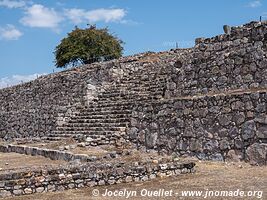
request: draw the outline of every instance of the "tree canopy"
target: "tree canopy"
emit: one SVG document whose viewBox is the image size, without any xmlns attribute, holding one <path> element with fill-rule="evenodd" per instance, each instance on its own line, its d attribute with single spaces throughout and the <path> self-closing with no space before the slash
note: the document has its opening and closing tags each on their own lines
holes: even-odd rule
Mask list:
<svg viewBox="0 0 267 200">
<path fill-rule="evenodd" d="M 91 26 L 85 29 L 81 29 L 77 27 L 71 32 L 70 32 L 66 38 L 62 39 L 59 45 L 55 49 L 55 59 L 56 67 L 61 68 L 69 66 L 76 66 L 82 64 L 89 64 L 97 61 L 104 60 L 104 61 L 121 57 L 122 56 L 123 48 L 122 46 L 123 42 L 115 36 L 109 33 L 108 28 L 97 29 L 95 26 Z"/>
</svg>

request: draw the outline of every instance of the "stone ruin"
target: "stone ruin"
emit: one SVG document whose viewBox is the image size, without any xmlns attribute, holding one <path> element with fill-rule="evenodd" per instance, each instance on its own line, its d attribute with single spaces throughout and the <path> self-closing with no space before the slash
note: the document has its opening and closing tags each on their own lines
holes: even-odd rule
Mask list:
<svg viewBox="0 0 267 200">
<path fill-rule="evenodd" d="M 10 171 L 0 170 L 0 196 L 20 195 L 38 192 L 53 191 L 87 186 L 106 185 L 125 182 L 150 180 L 159 176 L 166 176 L 194 172 L 194 162 L 181 159 L 193 157 L 206 160 L 231 161 L 246 161 L 256 165 L 266 165 L 267 143 L 267 22 L 252 22 L 238 27 L 224 26 L 225 34 L 210 38 L 198 38 L 193 48 L 172 50 L 158 53 L 149 52 L 106 62 L 95 63 L 40 77 L 30 82 L 0 90 L 0 136 L 1 140 L 0 153 L 14 152 L 27 155 L 41 156 L 54 160 L 63 160 L 67 162 L 63 165 L 36 169 L 32 168 Z M 79 147 L 88 150 L 93 148 L 108 147 L 115 148 L 100 156 L 78 153 L 72 150 Z M 70 145 L 61 142 L 72 140 Z M 139 153 L 135 158 L 132 152 Z"/>
</svg>

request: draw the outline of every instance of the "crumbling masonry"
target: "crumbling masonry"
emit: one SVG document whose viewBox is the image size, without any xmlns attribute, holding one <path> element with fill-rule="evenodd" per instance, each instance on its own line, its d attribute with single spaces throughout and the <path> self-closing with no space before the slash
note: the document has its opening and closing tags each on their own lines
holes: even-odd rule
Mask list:
<svg viewBox="0 0 267 200">
<path fill-rule="evenodd" d="M 0 90 L 0 136 L 5 140 L 11 140 L 17 138 L 38 138 L 49 140 L 59 140 L 64 137 L 73 137 L 78 140 L 86 141 L 87 145 L 110 144 L 128 142 L 133 142 L 139 147 L 143 146 L 162 152 L 170 153 L 174 152 L 180 155 L 196 156 L 202 159 L 216 159 L 221 160 L 232 158 L 251 161 L 257 163 L 266 163 L 266 150 L 267 124 L 266 109 L 267 67 L 267 24 L 263 22 L 253 22 L 239 27 L 232 27 L 230 34 L 225 34 L 206 39 L 202 38 L 196 39 L 195 47 L 188 49 L 179 49 L 158 53 L 147 53 L 102 63 L 97 63 L 41 77 L 31 82 Z"/>
</svg>

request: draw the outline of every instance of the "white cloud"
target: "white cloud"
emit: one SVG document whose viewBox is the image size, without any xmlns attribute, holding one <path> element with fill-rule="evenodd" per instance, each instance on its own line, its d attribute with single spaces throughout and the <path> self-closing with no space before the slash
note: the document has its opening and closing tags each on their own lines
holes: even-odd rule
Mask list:
<svg viewBox="0 0 267 200">
<path fill-rule="evenodd" d="M 92 10 L 87 11 L 82 9 L 74 9 L 76 8 L 72 9 L 65 10 L 65 14 L 67 18 L 69 18 L 73 23 L 78 24 L 83 22 L 86 21 L 90 23 L 94 23 L 96 22 L 103 21 L 107 23 L 110 22 L 118 22 L 122 21 L 126 14 L 126 11 L 123 9 L 102 9 L 104 8 Z"/>
<path fill-rule="evenodd" d="M 21 1 L 21 0 L 20 1 L 8 0 L 1 0 L 0 2 L 0 6 L 3 6 L 9 8 L 21 8 L 26 6 L 26 2 L 25 1 Z"/>
<path fill-rule="evenodd" d="M 103 8 L 91 10 L 80 9 L 76 8 L 59 10 L 55 10 L 54 8 L 46 7 L 40 4 L 35 4 L 31 1 L 21 0 L 14 1 L 8 0 L 0 0 L 0 2 L 4 2 L 6 6 L 13 7 L 18 7 L 23 6 L 24 12 L 24 16 L 20 19 L 20 23 L 25 26 L 39 28 L 49 28 L 59 33 L 61 23 L 67 20 L 71 20 L 70 21 L 75 24 L 86 23 L 107 22 L 105 23 L 114 22 L 118 22 L 124 24 L 136 24 L 138 23 L 131 20 L 125 20 L 126 13 L 125 9 L 117 8 L 106 8 L 108 9 Z"/>
<path fill-rule="evenodd" d="M 77 24 L 82 23 L 84 19 L 86 14 L 85 10 L 81 9 L 77 9 L 75 8 L 73 9 L 65 10 L 65 13 L 66 17 L 70 19 L 73 23 Z"/>
<path fill-rule="evenodd" d="M 0 79 L 0 88 L 3 88 L 15 85 L 33 80 L 42 75 L 47 75 L 45 74 L 33 74 L 29 75 L 13 75 L 10 77 L 5 77 Z"/>
<path fill-rule="evenodd" d="M 18 30 L 18 28 L 17 30 L 15 26 L 8 24 L 6 27 L 2 28 L 0 26 L 0 39 L 7 40 L 17 40 L 24 34 Z"/>
<path fill-rule="evenodd" d="M 126 14 L 125 10 L 121 9 L 96 9 L 98 10 L 94 10 L 87 12 L 87 19 L 91 22 L 103 21 L 108 22 L 116 21 L 120 21 Z"/>
<path fill-rule="evenodd" d="M 140 25 L 143 23 L 132 20 L 128 20 L 124 19 L 119 22 L 122 24 L 129 25 L 133 26 Z"/>
<path fill-rule="evenodd" d="M 248 4 L 248 7 L 253 8 L 260 7 L 262 5 L 260 0 L 255 0 L 257 1 L 253 1 Z"/>
<path fill-rule="evenodd" d="M 59 26 L 59 23 L 63 21 L 63 19 L 61 15 L 52 8 L 48 8 L 43 6 L 44 5 L 36 4 L 35 4 L 30 7 L 27 8 L 26 11 L 25 15 L 20 21 L 23 25 L 31 27 L 46 28 L 51 28 L 55 30 L 57 30 Z"/>
</svg>

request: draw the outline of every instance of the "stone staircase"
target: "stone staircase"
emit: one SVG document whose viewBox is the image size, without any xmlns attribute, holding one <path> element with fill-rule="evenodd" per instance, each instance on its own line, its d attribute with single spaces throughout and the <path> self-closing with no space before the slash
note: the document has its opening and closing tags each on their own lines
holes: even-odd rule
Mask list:
<svg viewBox="0 0 267 200">
<path fill-rule="evenodd" d="M 85 142 L 85 144 L 89 146 L 106 145 L 104 144 L 120 145 L 127 141 L 126 130 L 130 122 L 133 106 L 147 101 L 151 101 L 163 98 L 164 91 L 166 86 L 166 82 L 167 74 L 158 74 L 145 70 L 130 74 L 120 79 L 119 83 L 115 82 L 110 82 L 101 86 L 98 91 L 100 91 L 95 99 L 92 100 L 89 105 L 76 107 L 76 111 L 70 119 L 64 124 L 57 127 L 55 131 L 43 138 L 46 140 L 61 140 L 64 138 L 73 138 L 80 142 Z"/>
</svg>

